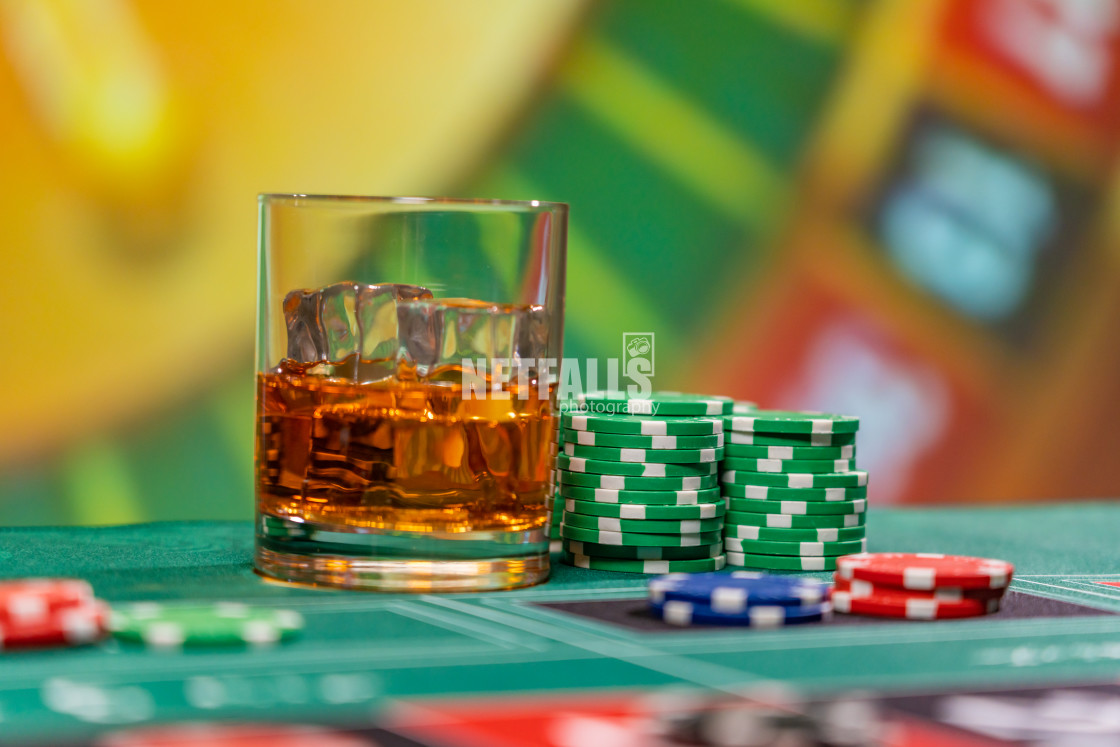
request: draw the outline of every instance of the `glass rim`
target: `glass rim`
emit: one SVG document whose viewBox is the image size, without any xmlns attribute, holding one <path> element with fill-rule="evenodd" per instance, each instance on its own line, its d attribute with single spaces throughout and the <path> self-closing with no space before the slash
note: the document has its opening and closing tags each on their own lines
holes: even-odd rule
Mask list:
<svg viewBox="0 0 1120 747">
<path fill-rule="evenodd" d="M 276 201 L 294 201 L 305 200 L 317 202 L 350 202 L 393 205 L 452 205 L 466 207 L 471 205 L 516 208 L 526 210 L 553 210 L 566 212 L 570 209 L 569 203 L 539 200 L 515 200 L 480 198 L 467 198 L 420 196 L 377 196 L 330 194 L 278 193 L 258 193 L 258 201 L 262 203 Z"/>
</svg>

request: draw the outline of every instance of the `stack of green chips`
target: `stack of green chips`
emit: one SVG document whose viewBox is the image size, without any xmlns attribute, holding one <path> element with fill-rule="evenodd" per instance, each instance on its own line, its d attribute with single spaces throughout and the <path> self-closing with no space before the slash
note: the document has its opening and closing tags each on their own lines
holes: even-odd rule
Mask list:
<svg viewBox="0 0 1120 747">
<path fill-rule="evenodd" d="M 857 417 L 821 413 L 770 411 L 736 405 L 733 412 L 723 418 L 727 443 L 720 469 L 720 484 L 726 507 L 724 545 L 729 565 L 768 570 L 835 571 L 837 557 L 866 551 L 866 515 L 867 473 L 855 469 L 855 436 L 860 424 Z"/>
<path fill-rule="evenodd" d="M 722 415 L 731 413 L 733 401 L 729 398 L 662 392 L 640 400 L 622 393 L 596 392 L 581 397 L 581 410 L 561 412 L 557 469 L 557 503 L 564 562 L 583 568 L 640 573 L 699 572 L 723 568 L 723 517 L 726 511 L 717 483 L 717 467 L 724 456 Z"/>
</svg>

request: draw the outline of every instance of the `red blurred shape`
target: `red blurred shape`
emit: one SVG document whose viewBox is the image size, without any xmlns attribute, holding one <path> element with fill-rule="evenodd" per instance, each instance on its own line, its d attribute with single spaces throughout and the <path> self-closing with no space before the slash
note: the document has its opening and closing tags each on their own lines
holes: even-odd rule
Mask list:
<svg viewBox="0 0 1120 747">
<path fill-rule="evenodd" d="M 1087 152 L 1103 149 L 1111 153 L 1115 146 L 1112 136 L 1120 117 L 1120 0 L 1098 0 L 1094 2 L 1063 2 L 1059 0 L 957 0 L 950 5 L 943 19 L 938 67 L 954 80 L 949 85 L 959 96 L 962 87 L 973 89 L 970 99 L 994 117 L 1000 128 L 1020 132 L 1041 147 L 1055 140 L 1066 141 Z"/>
<path fill-rule="evenodd" d="M 919 721 L 909 716 L 891 723 L 886 737 L 883 741 L 886 747 L 991 747 L 1010 743 L 1004 741 L 963 732 L 953 728 L 926 721 Z"/>
<path fill-rule="evenodd" d="M 967 485 L 968 463 L 980 450 L 977 442 L 989 415 L 979 398 L 947 369 L 944 361 L 898 336 L 896 327 L 882 323 L 847 297 L 838 296 L 801 273 L 785 284 L 784 297 L 772 298 L 770 309 L 778 309 L 753 329 L 749 341 L 733 330 L 727 336 L 742 342 L 727 346 L 717 371 L 704 383 L 714 390 L 753 400 L 768 408 L 829 411 L 857 415 L 862 419 L 857 442 L 857 466 L 870 472 L 870 496 L 877 502 L 944 502 L 978 497 L 944 493 L 951 486 Z"/>
<path fill-rule="evenodd" d="M 642 726 L 649 717 L 649 703 L 646 697 L 633 694 L 600 694 L 587 693 L 513 698 L 481 698 L 418 703 L 401 707 L 397 713 L 387 719 L 385 725 L 414 739 L 464 747 L 553 747 L 575 743 L 604 744 L 620 747 L 635 747 L 644 743 L 646 733 Z"/>
</svg>

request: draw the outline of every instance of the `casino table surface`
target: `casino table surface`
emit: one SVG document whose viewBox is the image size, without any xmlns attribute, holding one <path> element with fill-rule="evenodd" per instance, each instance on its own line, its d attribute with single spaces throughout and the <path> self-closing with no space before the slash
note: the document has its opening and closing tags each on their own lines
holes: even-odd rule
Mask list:
<svg viewBox="0 0 1120 747">
<path fill-rule="evenodd" d="M 1002 611 L 982 619 L 924 622 L 838 616 L 831 622 L 773 630 L 676 628 L 649 617 L 643 605 L 647 576 L 576 569 L 556 562 L 550 582 L 508 592 L 432 595 L 378 594 L 295 588 L 264 581 L 251 571 L 252 526 L 241 522 L 165 523 L 93 528 L 14 528 L 0 530 L 0 577 L 65 576 L 86 578 L 109 603 L 232 600 L 299 610 L 307 627 L 297 640 L 266 649 L 237 647 L 155 651 L 112 640 L 79 649 L 0 652 L 0 741 L 35 744 L 92 744 L 110 734 L 167 722 L 239 720 L 320 724 L 376 736 L 375 744 L 564 744 L 564 740 L 535 739 L 559 713 L 624 712 L 667 688 L 690 696 L 727 697 L 777 685 L 806 699 L 825 699 L 858 692 L 889 699 L 924 694 L 917 714 L 933 694 L 1079 692 L 1120 697 L 1115 684 L 1120 667 L 1120 503 L 1089 502 L 992 508 L 873 510 L 867 527 L 871 551 L 937 551 L 1000 558 L 1014 562 L 1017 572 Z M 511 713 L 518 719 L 518 739 L 487 739 Z"/>
</svg>

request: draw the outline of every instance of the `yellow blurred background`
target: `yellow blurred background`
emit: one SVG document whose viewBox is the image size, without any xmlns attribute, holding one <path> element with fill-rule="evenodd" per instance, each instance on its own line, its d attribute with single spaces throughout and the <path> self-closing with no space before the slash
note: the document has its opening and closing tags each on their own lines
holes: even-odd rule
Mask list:
<svg viewBox="0 0 1120 747">
<path fill-rule="evenodd" d="M 418 194 L 564 201 L 572 204 L 566 353 L 570 356 L 620 356 L 623 331 L 653 331 L 657 337 L 657 387 L 724 393 L 774 406 L 843 410 L 863 416 L 860 456 L 879 502 L 1000 501 L 1120 494 L 1116 423 L 1120 421 L 1115 141 L 1120 103 L 1118 3 L 1051 0 L 623 0 L 595 3 L 572 0 L 166 3 L 149 0 L 0 0 L 0 224 L 4 241 L 0 293 L 8 362 L 0 373 L 0 524 L 103 523 L 176 518 L 249 518 L 251 509 L 256 193 Z"/>
</svg>

